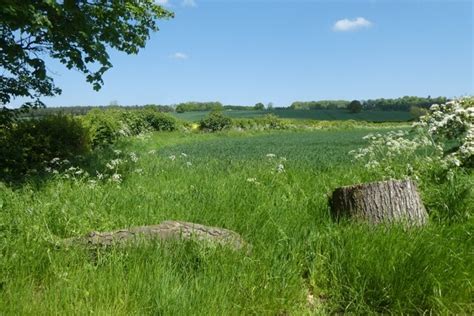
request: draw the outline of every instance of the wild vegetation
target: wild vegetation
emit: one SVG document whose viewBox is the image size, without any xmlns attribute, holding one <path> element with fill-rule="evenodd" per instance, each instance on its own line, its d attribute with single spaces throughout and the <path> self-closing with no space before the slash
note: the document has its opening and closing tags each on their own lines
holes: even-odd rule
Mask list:
<svg viewBox="0 0 474 316">
<path fill-rule="evenodd" d="M 146 44 L 151 32 L 158 30 L 157 20 L 175 16 L 161 5 L 167 1 L 89 1 L 7 1 L 0 6 L 0 145 L 0 315 L 34 314 L 193 315 L 262 314 L 266 315 L 311 314 L 473 314 L 474 266 L 473 256 L 474 200 L 474 98 L 449 101 L 442 97 L 294 102 L 289 108 L 274 108 L 272 103 L 250 106 L 224 105 L 219 102 L 188 102 L 177 105 L 154 105 L 121 108 L 115 100 L 110 107 L 36 109 L 42 106 L 41 97 L 60 94 L 42 59 L 46 55 L 83 74 L 94 89 L 100 89 L 104 73 L 111 67 L 109 48 L 135 55 Z M 417 183 L 430 220 L 423 227 L 387 223 L 378 225 L 332 217 L 327 197 L 337 187 L 380 180 L 409 178 Z M 241 235 L 247 246 L 244 252 L 218 244 L 201 243 L 195 236 L 165 241 L 143 239 L 138 243 L 97 247 L 69 242 L 79 236 L 96 237 L 95 231 L 112 231 L 140 225 L 156 224 L 166 220 L 178 220 L 231 229 Z M 17 96 L 29 99 L 19 110 L 5 106 Z M 411 127 L 405 122 L 418 119 Z"/>
<path fill-rule="evenodd" d="M 471 295 L 473 289 L 472 232 L 473 177 L 467 160 L 461 157 L 471 145 L 472 105 L 447 105 L 433 109 L 423 128 L 434 136 L 433 126 L 440 132 L 453 126 L 437 119 L 440 111 L 455 121 L 463 120 L 454 133 L 436 133 L 440 138 L 422 148 L 410 146 L 419 135 L 404 125 L 350 125 L 344 122 L 291 128 L 278 118 L 267 117 L 262 127 L 241 131 L 235 121 L 218 133 L 207 133 L 185 124 L 170 132 L 139 133 L 128 114 L 116 112 L 90 113 L 89 121 L 99 125 L 92 117 L 107 115 L 107 119 L 119 118 L 129 132 L 108 145 L 102 143 L 93 151 L 76 161 L 53 157 L 42 174 L 28 177 L 26 182 L 16 186 L 0 185 L 1 269 L 0 312 L 6 314 L 97 313 L 130 314 L 221 314 L 254 313 L 262 314 L 351 313 L 452 313 L 469 314 L 474 311 Z M 430 222 L 426 227 L 408 230 L 397 226 L 370 227 L 360 223 L 336 222 L 329 216 L 327 194 L 339 186 L 383 179 L 388 176 L 393 178 L 414 177 L 419 184 L 423 200 L 430 214 Z M 103 231 L 156 223 L 169 219 L 188 221 L 231 229 L 240 233 L 252 247 L 251 253 L 235 252 L 224 247 L 209 247 L 195 242 L 149 243 L 136 246 L 90 250 L 79 247 L 65 248 L 60 245 L 62 239 L 86 234 L 91 231 Z M 433 152 L 440 144 L 453 145 L 445 148 L 439 160 L 433 158 Z M 461 162 L 445 165 L 441 162 L 453 154 Z M 379 142 L 383 138 L 399 142 L 397 146 Z M 375 152 L 368 157 L 359 154 Z"/>
</svg>

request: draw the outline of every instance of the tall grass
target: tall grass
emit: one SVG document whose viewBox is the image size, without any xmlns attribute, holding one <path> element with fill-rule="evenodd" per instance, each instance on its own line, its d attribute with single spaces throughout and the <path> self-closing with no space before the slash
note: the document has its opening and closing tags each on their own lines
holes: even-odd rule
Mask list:
<svg viewBox="0 0 474 316">
<path fill-rule="evenodd" d="M 319 314 L 343 312 L 360 313 L 472 313 L 473 251 L 473 220 L 445 223 L 433 220 L 425 229 L 407 231 L 400 227 L 372 227 L 332 221 L 328 212 L 327 195 L 334 187 L 365 181 L 377 180 L 360 165 L 352 163 L 347 153 L 363 144 L 364 129 L 307 132 L 284 132 L 232 134 L 161 133 L 145 139 L 130 139 L 117 143 L 117 149 L 136 152 L 139 162 L 125 174 L 123 183 L 103 182 L 93 186 L 86 181 L 53 178 L 38 186 L 27 185 L 16 189 L 0 186 L 0 314 L 7 314 L 207 314 Z M 210 248 L 194 242 L 154 243 L 122 249 L 91 250 L 58 247 L 59 240 L 93 231 L 111 230 L 130 226 L 153 224 L 169 219 L 190 221 L 236 230 L 253 246 L 251 254 L 235 252 L 222 247 Z M 435 208 L 442 204 L 437 195 L 423 192 L 427 204 Z M 459 175 L 459 183 L 473 180 L 469 175 Z M 456 188 L 444 188 L 446 194 L 456 195 Z M 472 204 L 460 203 L 455 207 L 472 208 Z M 278 172 L 278 164 L 283 164 L 284 172 Z M 313 295 L 313 301 L 308 304 L 308 295 Z"/>
</svg>

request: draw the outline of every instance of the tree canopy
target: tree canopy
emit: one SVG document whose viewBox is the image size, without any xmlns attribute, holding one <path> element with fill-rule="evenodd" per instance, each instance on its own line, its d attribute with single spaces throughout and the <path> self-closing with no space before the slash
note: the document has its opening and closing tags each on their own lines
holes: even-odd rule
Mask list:
<svg viewBox="0 0 474 316">
<path fill-rule="evenodd" d="M 0 104 L 8 104 L 14 97 L 23 97 L 33 101 L 25 104 L 29 106 L 41 104 L 40 97 L 60 94 L 61 90 L 55 86 L 53 79 L 47 71 L 44 59 L 47 56 L 58 60 L 69 69 L 75 69 L 83 73 L 95 90 L 99 90 L 103 84 L 102 76 L 112 66 L 107 50 L 111 48 L 130 54 L 135 54 L 144 47 L 152 31 L 158 31 L 157 19 L 172 18 L 173 13 L 156 4 L 154 0 L 22 0 L 0 0 Z M 7 110 L 3 106 L 2 113 Z"/>
</svg>

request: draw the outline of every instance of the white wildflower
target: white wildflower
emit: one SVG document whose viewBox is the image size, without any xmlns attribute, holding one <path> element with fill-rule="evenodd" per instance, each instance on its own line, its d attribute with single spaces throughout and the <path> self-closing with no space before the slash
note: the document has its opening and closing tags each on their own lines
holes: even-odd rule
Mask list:
<svg viewBox="0 0 474 316">
<path fill-rule="evenodd" d="M 193 164 L 189 161 L 187 162 L 186 163 L 187 167 L 191 167 L 192 165 Z"/>
<path fill-rule="evenodd" d="M 181 156 L 183 157 L 187 157 L 189 156 L 185 153 L 181 153 Z"/>
<path fill-rule="evenodd" d="M 285 168 L 283 164 L 278 164 L 276 169 L 277 173 L 280 173 L 285 172 Z"/>
<path fill-rule="evenodd" d="M 133 152 L 129 153 L 129 154 L 131 161 L 135 163 L 138 162 L 138 156 Z"/>
<path fill-rule="evenodd" d="M 120 183 L 122 180 L 122 176 L 119 174 L 115 173 L 111 176 L 111 180 L 114 182 Z"/>
<path fill-rule="evenodd" d="M 174 161 L 176 158 L 176 156 L 174 155 L 170 155 L 168 158 L 172 161 Z"/>
<path fill-rule="evenodd" d="M 116 149 L 112 151 L 117 155 L 119 155 L 123 152 L 120 150 Z"/>
<path fill-rule="evenodd" d="M 269 153 L 265 156 L 268 158 L 275 158 L 276 156 L 276 155 L 272 153 Z"/>
</svg>

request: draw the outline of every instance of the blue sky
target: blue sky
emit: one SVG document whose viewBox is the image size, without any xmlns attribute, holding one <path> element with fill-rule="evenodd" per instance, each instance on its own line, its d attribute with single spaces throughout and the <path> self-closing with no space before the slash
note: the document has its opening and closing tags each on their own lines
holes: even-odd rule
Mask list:
<svg viewBox="0 0 474 316">
<path fill-rule="evenodd" d="M 262 0 L 252 1 L 159 0 L 177 15 L 174 19 L 160 21 L 160 31 L 152 36 L 146 48 L 137 55 L 131 56 L 115 52 L 111 53 L 113 68 L 104 76 L 105 84 L 101 91 L 95 92 L 80 73 L 66 69 L 56 62 L 49 63 L 49 69 L 54 72 L 55 82 L 64 90 L 61 96 L 44 99 L 48 106 L 72 105 L 105 105 L 114 100 L 123 105 L 146 104 L 172 104 L 187 101 L 220 101 L 226 104 L 252 105 L 258 102 L 272 102 L 277 106 L 287 106 L 297 100 L 389 98 L 407 95 L 453 97 L 474 93 L 473 76 L 473 6 L 471 1 L 386 1 L 382 0 L 340 1 L 278 1 Z"/>
</svg>

